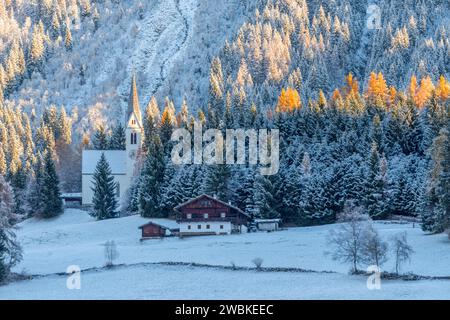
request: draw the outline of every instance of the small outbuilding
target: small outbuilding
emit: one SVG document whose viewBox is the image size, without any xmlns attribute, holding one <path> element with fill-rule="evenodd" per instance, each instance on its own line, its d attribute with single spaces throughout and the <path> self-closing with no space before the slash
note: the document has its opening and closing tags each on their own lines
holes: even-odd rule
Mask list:
<svg viewBox="0 0 450 320">
<path fill-rule="evenodd" d="M 254 222 L 256 226 L 256 228 L 260 231 L 278 231 L 281 223 L 281 219 L 255 219 Z"/>
<path fill-rule="evenodd" d="M 62 195 L 61 193 L 61 198 L 63 201 L 63 203 L 64 207 L 69 208 L 80 208 L 82 205 L 82 193 L 63 193 Z"/>
<path fill-rule="evenodd" d="M 157 221 L 151 221 L 139 227 L 142 233 L 141 240 L 151 239 L 155 238 L 159 238 L 178 235 L 180 229 L 176 221 L 161 219 Z"/>
</svg>

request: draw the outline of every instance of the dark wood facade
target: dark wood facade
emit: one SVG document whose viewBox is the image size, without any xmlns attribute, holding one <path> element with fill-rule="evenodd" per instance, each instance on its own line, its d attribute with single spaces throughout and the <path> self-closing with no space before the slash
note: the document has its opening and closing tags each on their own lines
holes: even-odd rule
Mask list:
<svg viewBox="0 0 450 320">
<path fill-rule="evenodd" d="M 188 201 L 176 207 L 175 210 L 178 214 L 177 219 L 180 222 L 193 221 L 191 222 L 200 221 L 229 221 L 234 225 L 247 225 L 249 221 L 249 216 L 240 209 L 229 204 L 207 195 L 203 195 Z"/>
<path fill-rule="evenodd" d="M 139 227 L 141 229 L 142 233 L 142 239 L 149 238 L 153 238 L 164 237 L 167 235 L 167 231 L 170 231 L 172 235 L 180 230 L 178 229 L 170 229 L 166 227 L 153 222 L 149 222 L 149 223 Z"/>
</svg>

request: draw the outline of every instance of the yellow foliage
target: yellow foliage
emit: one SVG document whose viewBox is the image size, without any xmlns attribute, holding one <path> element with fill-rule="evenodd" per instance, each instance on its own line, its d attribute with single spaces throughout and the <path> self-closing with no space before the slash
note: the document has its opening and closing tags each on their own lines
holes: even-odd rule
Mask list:
<svg viewBox="0 0 450 320">
<path fill-rule="evenodd" d="M 417 88 L 417 78 L 414 74 L 411 78 L 409 88 L 409 96 L 412 98 L 414 98 L 416 94 Z"/>
<path fill-rule="evenodd" d="M 344 89 L 345 96 L 352 94 L 355 94 L 359 92 L 359 86 L 358 82 L 350 72 L 346 77 L 345 79 L 346 85 Z"/>
<path fill-rule="evenodd" d="M 436 88 L 436 93 L 437 97 L 444 101 L 445 100 L 449 98 L 450 98 L 450 83 L 448 80 L 447 81 L 443 75 L 441 75 Z"/>
<path fill-rule="evenodd" d="M 292 112 L 295 110 L 299 109 L 301 106 L 301 102 L 299 93 L 295 89 L 291 88 L 284 89 L 284 87 L 278 99 L 277 107 L 276 108 L 276 112 Z"/>
<path fill-rule="evenodd" d="M 416 91 L 416 93 L 414 97 L 414 101 L 416 105 L 420 108 L 423 108 L 429 99 L 431 97 L 434 90 L 434 86 L 432 81 L 430 77 L 428 76 L 422 79 L 421 80 L 420 85 Z"/>
<path fill-rule="evenodd" d="M 368 86 L 366 94 L 367 97 L 372 100 L 376 100 L 378 98 L 382 100 L 382 101 L 386 101 L 388 97 L 388 87 L 384 78 L 384 77 L 380 71 L 377 75 L 375 72 L 371 72 L 370 77 L 368 82 Z"/>
</svg>

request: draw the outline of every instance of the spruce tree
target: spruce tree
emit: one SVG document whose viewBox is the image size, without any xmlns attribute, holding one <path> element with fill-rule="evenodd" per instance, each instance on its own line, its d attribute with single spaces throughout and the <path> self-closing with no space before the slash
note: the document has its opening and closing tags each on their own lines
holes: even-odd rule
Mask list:
<svg viewBox="0 0 450 320">
<path fill-rule="evenodd" d="M 231 170 L 229 166 L 224 164 L 222 165 L 218 164 L 216 165 L 212 165 L 207 169 L 207 173 L 205 181 L 205 193 L 206 193 L 212 196 L 217 196 L 219 200 L 225 201 L 229 201 L 231 192 L 230 188 L 230 184 Z"/>
<path fill-rule="evenodd" d="M 73 47 L 72 39 L 72 35 L 69 27 L 67 26 L 66 25 L 65 36 L 65 47 L 67 51 L 71 51 Z"/>
<path fill-rule="evenodd" d="M 388 213 L 387 206 L 387 189 L 386 191 L 387 183 L 387 171 L 385 158 L 380 158 L 377 144 L 373 142 L 369 162 L 369 172 L 367 178 L 365 194 L 366 192 L 365 204 L 370 217 L 376 219 L 382 219 L 386 217 Z"/>
<path fill-rule="evenodd" d="M 28 216 L 41 216 L 43 212 L 44 205 L 43 194 L 43 179 L 44 171 L 42 155 L 40 153 L 37 155 L 36 162 L 33 168 L 34 175 L 31 179 L 28 190 L 27 200 L 28 206 Z"/>
<path fill-rule="evenodd" d="M 165 160 L 163 148 L 159 136 L 155 135 L 149 144 L 149 148 L 141 173 L 139 199 L 139 211 L 142 216 L 147 217 L 161 217 L 165 214 L 162 209 L 162 201 L 161 197 L 165 171 Z"/>
<path fill-rule="evenodd" d="M 117 185 L 115 181 L 109 164 L 103 152 L 97 164 L 93 177 L 93 187 L 92 189 L 94 193 L 93 198 L 93 212 L 90 214 L 99 220 L 114 218 L 118 217 L 117 206 L 118 208 L 118 202 L 116 194 L 117 190 Z"/>
<path fill-rule="evenodd" d="M 51 152 L 47 151 L 44 157 L 43 172 L 41 191 L 42 191 L 42 217 L 48 218 L 56 216 L 62 213 L 63 209 L 63 204 L 60 192 L 59 185 L 59 179 L 56 172 L 53 156 Z"/>
<path fill-rule="evenodd" d="M 10 269 L 18 263 L 22 259 L 21 249 L 12 228 L 10 221 L 13 214 L 13 196 L 11 188 L 2 175 L 0 175 L 0 284 L 4 282 L 10 273 Z"/>
<path fill-rule="evenodd" d="M 422 230 L 437 233 L 441 232 L 450 227 L 449 194 L 449 183 L 450 177 L 449 170 L 450 154 L 449 139 L 450 141 L 449 132 L 447 129 L 442 129 L 438 137 L 434 139 L 431 151 L 432 162 L 422 208 Z"/>
<path fill-rule="evenodd" d="M 95 150 L 108 150 L 109 144 L 108 139 L 108 135 L 104 126 L 100 125 L 95 132 L 94 135 L 92 142 L 93 146 Z"/>
<path fill-rule="evenodd" d="M 123 126 L 119 123 L 118 125 L 113 128 L 112 134 L 109 145 L 109 149 L 114 150 L 125 150 L 126 148 L 126 139 L 125 130 Z"/>
<path fill-rule="evenodd" d="M 271 181 L 268 177 L 262 175 L 258 175 L 255 179 L 254 186 L 254 194 L 253 199 L 256 211 L 256 216 L 260 218 L 270 219 L 275 218 L 279 218 L 280 216 L 279 212 L 276 211 L 276 204 L 273 195 L 275 193 L 273 185 Z"/>
</svg>

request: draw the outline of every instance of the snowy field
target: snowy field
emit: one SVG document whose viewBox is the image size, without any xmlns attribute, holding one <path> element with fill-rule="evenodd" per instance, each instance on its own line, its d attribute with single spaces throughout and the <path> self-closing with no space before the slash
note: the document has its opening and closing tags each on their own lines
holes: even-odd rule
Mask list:
<svg viewBox="0 0 450 320">
<path fill-rule="evenodd" d="M 365 276 L 348 276 L 348 266 L 334 261 L 325 253 L 328 249 L 326 235 L 335 225 L 292 229 L 270 233 L 255 233 L 240 235 L 198 237 L 184 239 L 170 238 L 140 242 L 140 231 L 137 227 L 149 220 L 136 216 L 98 222 L 80 210 L 69 209 L 61 216 L 52 220 L 41 221 L 30 219 L 22 223 L 17 231 L 24 250 L 24 260 L 13 271 L 42 276 L 0 287 L 0 299 L 194 299 L 207 297 L 211 299 L 348 299 L 450 299 L 450 280 L 394 281 L 383 280 L 381 290 L 367 290 Z M 450 276 L 450 242 L 445 235 L 425 235 L 417 225 L 375 223 L 384 239 L 398 232 L 406 231 L 410 243 L 415 251 L 410 265 L 406 265 L 403 271 L 432 276 Z M 230 266 L 232 261 L 237 266 L 253 266 L 251 261 L 257 257 L 263 258 L 263 267 L 294 267 L 318 271 L 331 271 L 335 273 L 304 273 L 239 271 L 187 266 L 147 265 L 138 263 L 187 262 Z M 120 256 L 115 263 L 129 265 L 107 270 L 81 272 L 81 290 L 69 290 L 66 286 L 67 276 L 54 274 L 65 272 L 68 266 L 77 265 L 82 269 L 104 266 L 104 243 L 108 240 L 115 240 Z M 386 271 L 393 271 L 392 259 L 382 268 Z"/>
</svg>

